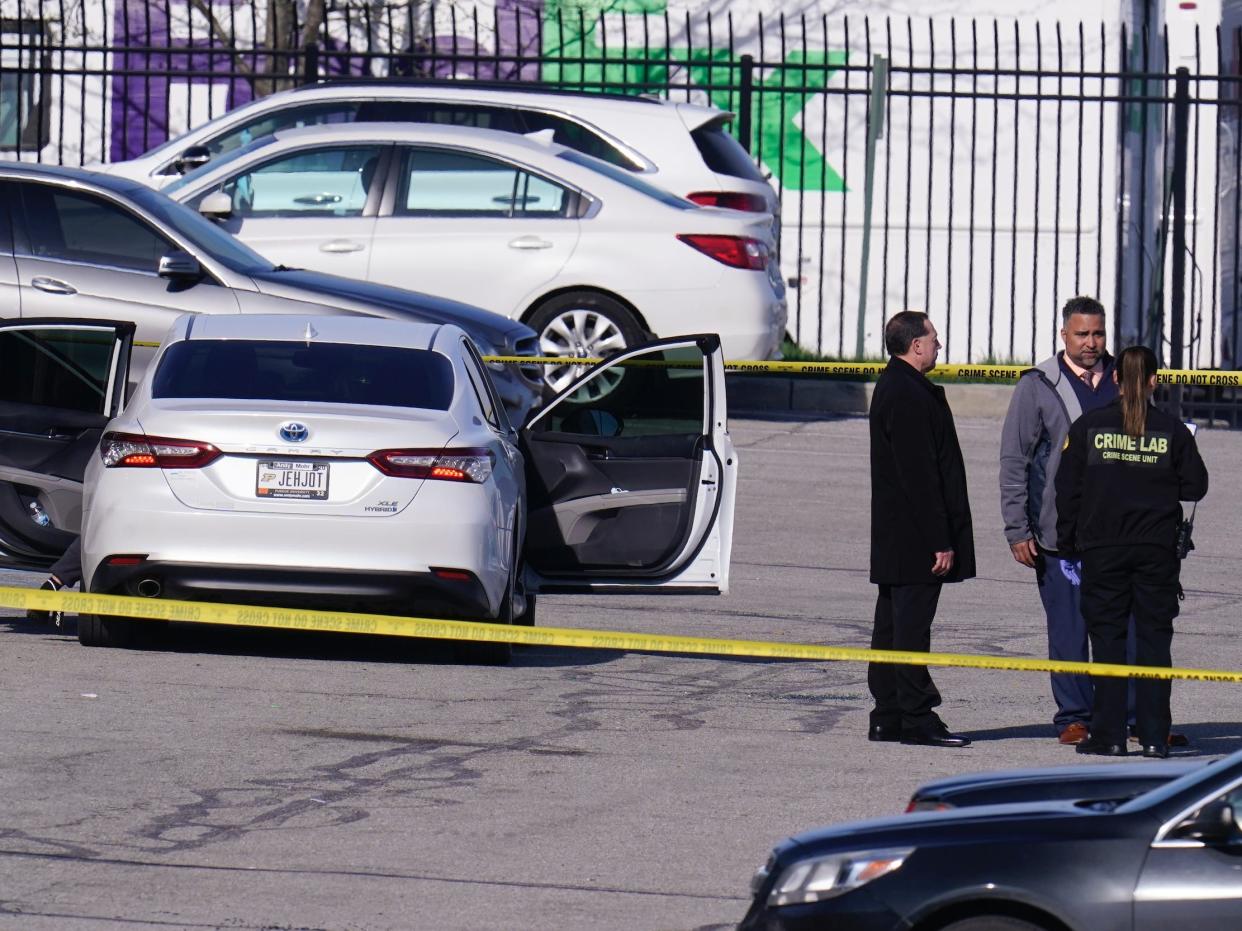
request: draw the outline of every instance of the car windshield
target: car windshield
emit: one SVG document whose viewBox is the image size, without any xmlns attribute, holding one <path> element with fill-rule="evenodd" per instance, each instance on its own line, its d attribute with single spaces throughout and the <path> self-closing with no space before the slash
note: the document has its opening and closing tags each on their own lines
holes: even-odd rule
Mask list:
<svg viewBox="0 0 1242 931">
<path fill-rule="evenodd" d="M 1196 769 L 1169 782 L 1141 794 L 1123 804 L 1120 810 L 1129 811 L 1156 807 L 1188 790 L 1195 790 L 1200 783 L 1213 782 L 1221 786 L 1227 785 L 1229 781 L 1242 777 L 1242 750 L 1220 760 Z"/>
<path fill-rule="evenodd" d="M 229 152 L 214 157 L 210 160 L 185 174 L 177 180 L 169 184 L 163 189 L 169 196 L 202 178 L 207 174 L 246 156 L 251 152 L 268 145 L 275 141 L 275 135 L 267 134 Z"/>
<path fill-rule="evenodd" d="M 143 153 L 140 157 L 144 159 L 155 158 L 171 150 L 186 148 L 191 144 L 186 141 L 189 132 L 178 135 Z M 231 124 L 235 125 L 243 114 L 266 105 L 267 101 L 262 97 L 242 105 L 230 111 L 228 115 Z"/>
<path fill-rule="evenodd" d="M 168 198 L 162 193 L 144 188 L 137 188 L 129 194 L 140 207 L 173 230 L 191 245 L 190 251 L 195 254 L 205 254 L 234 271 L 245 274 L 272 270 L 274 264 L 193 210 Z"/>
<path fill-rule="evenodd" d="M 612 164 L 574 150 L 568 149 L 559 153 L 561 158 L 599 173 L 620 184 L 655 199 L 668 206 L 679 209 L 692 210 L 699 209 L 696 204 L 657 187 Z"/>
<path fill-rule="evenodd" d="M 350 344 L 295 341 L 205 339 L 176 342 L 163 354 L 153 380 L 153 398 L 188 398 L 323 403 L 447 410 L 455 392 L 452 365 L 445 356 L 429 350 Z"/>
</svg>

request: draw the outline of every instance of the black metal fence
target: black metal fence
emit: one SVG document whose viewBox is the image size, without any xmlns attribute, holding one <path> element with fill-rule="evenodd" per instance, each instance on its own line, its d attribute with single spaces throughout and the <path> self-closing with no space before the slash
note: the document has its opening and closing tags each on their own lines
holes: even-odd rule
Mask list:
<svg viewBox="0 0 1242 931">
<path fill-rule="evenodd" d="M 1112 312 L 1113 344 L 1148 343 L 1171 365 L 1239 365 L 1238 291 L 1242 101 L 1237 74 L 1242 38 L 1207 26 L 1175 31 L 988 21 L 759 17 L 745 24 L 731 17 L 568 13 L 528 1 L 466 12 L 456 6 L 343 4 L 309 12 L 291 0 L 263 4 L 123 0 L 105 5 L 24 0 L 5 3 L 0 28 L 0 146 L 9 157 L 72 164 L 132 158 L 187 127 L 276 89 L 343 77 L 491 80 L 605 92 L 643 93 L 716 105 L 737 113 L 733 129 L 781 194 L 784 231 L 780 247 L 793 338 L 808 350 L 832 356 L 881 355 L 883 319 L 899 308 L 926 308 L 938 322 L 950 361 L 1037 360 L 1056 348 L 1060 305 L 1074 293 L 1098 294 Z"/>
</svg>

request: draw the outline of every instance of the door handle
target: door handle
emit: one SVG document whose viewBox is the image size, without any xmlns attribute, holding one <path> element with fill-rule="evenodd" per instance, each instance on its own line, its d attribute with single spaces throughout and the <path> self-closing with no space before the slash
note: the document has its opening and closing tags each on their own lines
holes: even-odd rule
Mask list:
<svg viewBox="0 0 1242 931">
<path fill-rule="evenodd" d="M 357 252 L 361 251 L 365 248 L 365 244 L 354 241 L 342 239 L 328 241 L 321 244 L 319 248 L 321 252 L 337 254 Z"/>
<path fill-rule="evenodd" d="M 539 250 L 551 248 L 553 243 L 533 235 L 527 235 L 512 240 L 507 244 L 511 248 L 521 250 Z"/>
<path fill-rule="evenodd" d="M 299 196 L 293 198 L 294 203 L 301 205 L 320 206 L 338 203 L 343 199 L 339 194 L 329 193 L 318 193 Z"/>
<path fill-rule="evenodd" d="M 77 293 L 77 290 L 69 284 L 58 279 L 44 276 L 38 276 L 31 279 L 31 285 L 35 288 L 47 293 L 66 295 L 72 295 Z"/>
</svg>

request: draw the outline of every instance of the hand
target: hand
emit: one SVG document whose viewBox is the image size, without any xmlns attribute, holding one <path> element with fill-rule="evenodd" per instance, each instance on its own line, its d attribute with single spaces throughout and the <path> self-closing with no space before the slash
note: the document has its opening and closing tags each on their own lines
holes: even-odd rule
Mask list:
<svg viewBox="0 0 1242 931">
<path fill-rule="evenodd" d="M 1033 538 L 1011 544 L 1011 551 L 1015 560 L 1021 564 L 1029 568 L 1034 568 L 1037 551 L 1036 545 Z"/>
<path fill-rule="evenodd" d="M 947 574 L 952 568 L 954 560 L 954 550 L 947 550 L 934 553 L 935 559 L 932 569 L 933 575 L 940 576 Z"/>
</svg>

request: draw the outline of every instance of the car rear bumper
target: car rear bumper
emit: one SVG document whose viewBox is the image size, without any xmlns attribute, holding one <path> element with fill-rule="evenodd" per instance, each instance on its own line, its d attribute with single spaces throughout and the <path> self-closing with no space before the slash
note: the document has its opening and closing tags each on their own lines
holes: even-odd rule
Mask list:
<svg viewBox="0 0 1242 931">
<path fill-rule="evenodd" d="M 787 324 L 787 301 L 776 293 L 764 273 L 727 270 L 715 288 L 689 291 L 637 292 L 632 295 L 653 334 L 661 338 L 690 333 L 718 333 L 726 360 L 766 360 L 776 357 L 781 347 Z"/>
<path fill-rule="evenodd" d="M 487 595 L 478 579 L 448 580 L 431 573 L 406 573 L 347 570 L 318 570 L 263 566 L 236 567 L 208 564 L 144 561 L 136 565 L 110 565 L 105 557 L 95 571 L 90 588 L 97 593 L 153 597 L 193 601 L 404 615 L 485 619 L 490 612 Z"/>
</svg>

